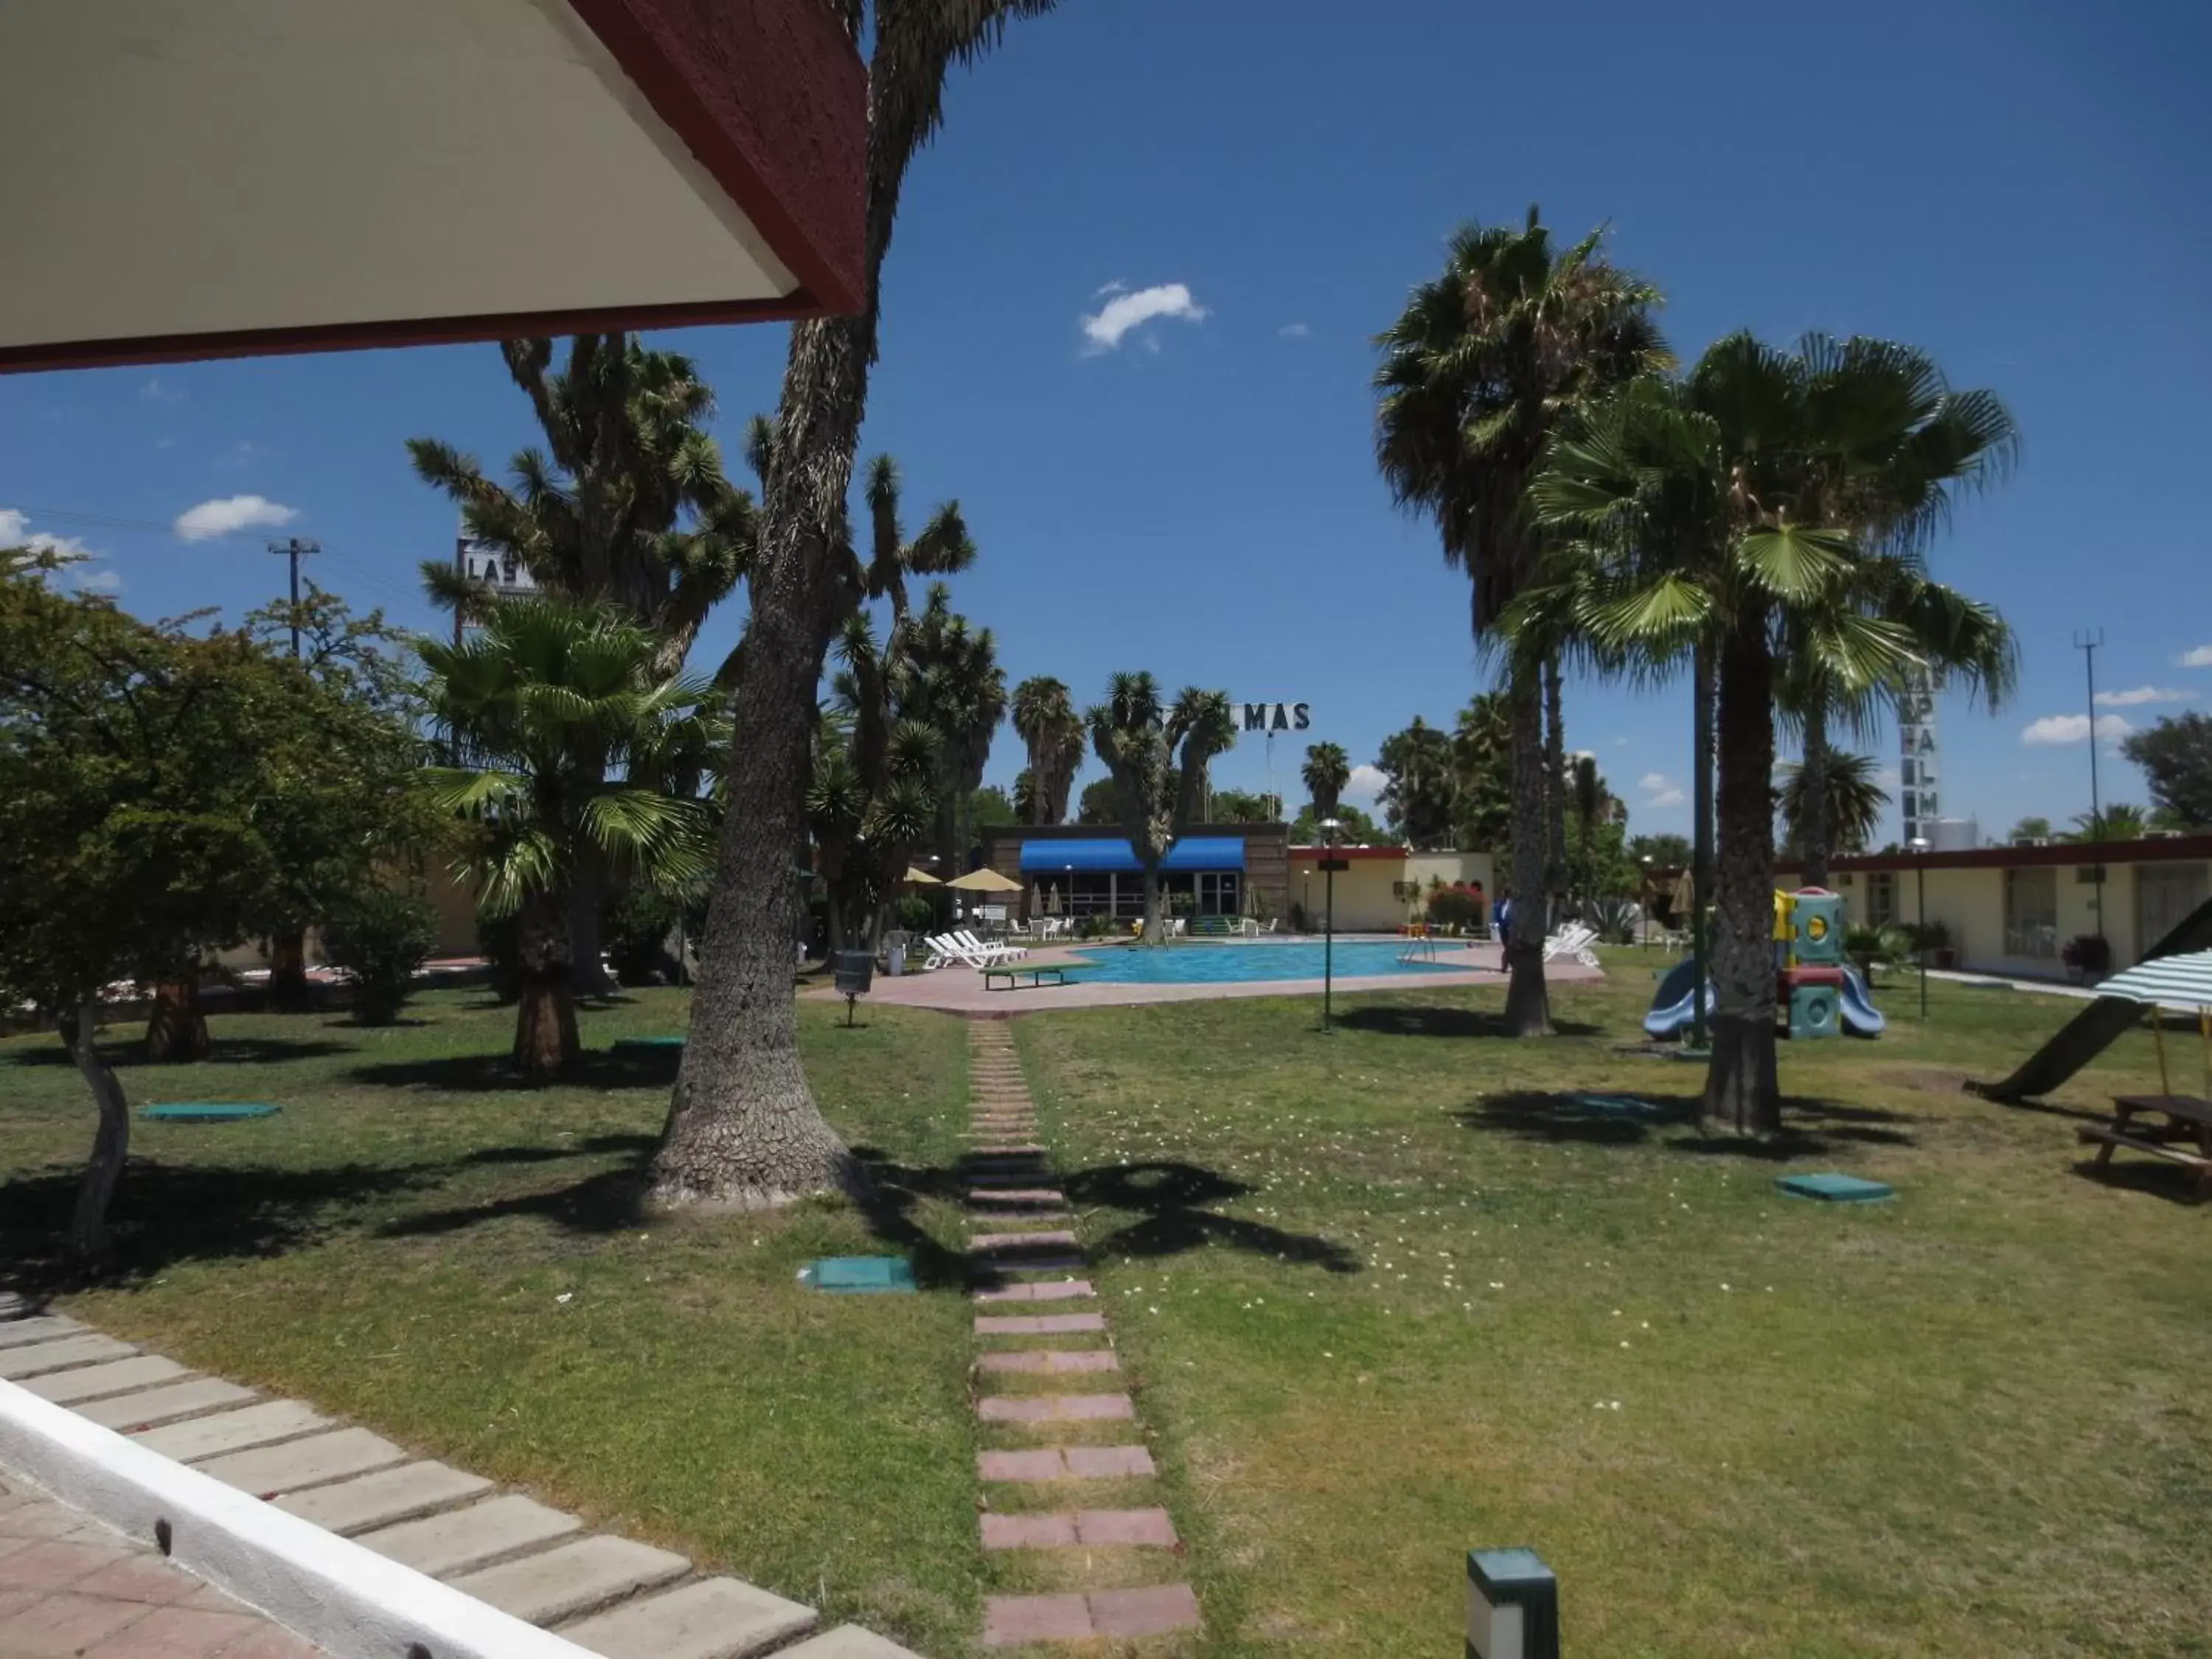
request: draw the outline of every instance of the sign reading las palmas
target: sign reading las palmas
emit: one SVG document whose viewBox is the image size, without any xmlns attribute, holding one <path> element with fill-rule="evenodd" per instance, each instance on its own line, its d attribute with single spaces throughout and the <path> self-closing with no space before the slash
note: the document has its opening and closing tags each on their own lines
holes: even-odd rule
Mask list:
<svg viewBox="0 0 2212 1659">
<path fill-rule="evenodd" d="M 1310 729 L 1310 705 L 1304 702 L 1245 702 L 1241 703 L 1241 730 L 1247 732 L 1261 732 L 1270 734 L 1287 731 L 1304 732 Z"/>
</svg>

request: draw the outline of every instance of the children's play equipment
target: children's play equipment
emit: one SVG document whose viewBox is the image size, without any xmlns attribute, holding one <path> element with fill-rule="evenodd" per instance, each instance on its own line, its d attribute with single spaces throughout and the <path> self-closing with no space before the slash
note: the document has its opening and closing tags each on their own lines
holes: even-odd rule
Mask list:
<svg viewBox="0 0 2212 1659">
<path fill-rule="evenodd" d="M 2121 997 L 2100 997 L 2071 1020 L 2012 1074 L 1996 1084 L 1975 1084 L 1968 1085 L 1988 1099 L 2017 1104 L 2057 1089 L 2142 1018 L 2141 1004 Z M 2143 954 L 2143 962 L 2212 948 L 2212 902 L 2207 902 Z"/>
<path fill-rule="evenodd" d="M 1802 1040 L 1833 1037 L 1844 1032 L 1873 1037 L 1886 1029 L 1886 1018 L 1873 1005 L 1865 981 L 1844 955 L 1845 920 L 1842 896 L 1820 889 L 1804 889 L 1794 893 L 1776 892 L 1773 936 L 1776 962 L 1778 1010 L 1786 1013 L 1790 1036 Z M 1704 978 L 1706 1012 L 1710 1017 L 1715 1006 L 1711 985 L 1693 957 L 1677 964 L 1662 980 L 1644 1024 L 1649 1036 L 1675 1036 L 1692 1024 L 1695 988 Z"/>
</svg>

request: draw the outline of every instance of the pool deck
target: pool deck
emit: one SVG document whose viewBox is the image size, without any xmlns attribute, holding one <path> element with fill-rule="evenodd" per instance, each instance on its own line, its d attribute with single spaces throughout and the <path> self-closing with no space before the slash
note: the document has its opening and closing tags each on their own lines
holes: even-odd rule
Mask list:
<svg viewBox="0 0 2212 1659">
<path fill-rule="evenodd" d="M 1066 985 L 986 989 L 980 971 L 955 964 L 930 972 L 874 979 L 866 1000 L 876 1004 L 927 1008 L 966 1015 L 1007 1015 L 1020 1012 L 1208 1000 L 1229 998 L 1319 996 L 1324 989 L 1322 978 L 1256 981 L 1139 983 L 1076 981 Z M 1335 994 L 1503 987 L 1507 978 L 1501 967 L 1501 948 L 1494 944 L 1460 946 L 1448 942 L 1439 946 L 1438 961 L 1462 956 L 1470 964 L 1465 969 L 1430 968 L 1416 976 L 1404 973 L 1334 976 Z M 1080 975 L 1082 946 L 1032 947 L 1023 965 L 1064 966 Z M 1602 980 L 1603 974 L 1568 959 L 1547 963 L 1547 980 L 1555 982 Z M 1339 935 L 1340 944 L 1397 942 L 1383 935 Z M 825 987 L 802 994 L 811 998 L 836 1000 L 836 993 Z M 1192 943 L 1169 948 L 1197 951 L 1214 947 Z M 1088 949 L 1125 949 L 1128 946 L 1092 945 Z"/>
</svg>

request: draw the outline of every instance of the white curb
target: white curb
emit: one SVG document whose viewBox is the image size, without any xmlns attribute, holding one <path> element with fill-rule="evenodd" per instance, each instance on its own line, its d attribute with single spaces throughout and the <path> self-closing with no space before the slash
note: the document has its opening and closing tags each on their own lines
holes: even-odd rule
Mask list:
<svg viewBox="0 0 2212 1659">
<path fill-rule="evenodd" d="M 339 1659 L 598 1659 L 591 1652 L 156 1453 L 9 1382 L 0 1382 L 0 1468 L 28 1478 L 57 1498 L 133 1537 L 161 1547 L 173 1562 L 269 1615 Z"/>
</svg>

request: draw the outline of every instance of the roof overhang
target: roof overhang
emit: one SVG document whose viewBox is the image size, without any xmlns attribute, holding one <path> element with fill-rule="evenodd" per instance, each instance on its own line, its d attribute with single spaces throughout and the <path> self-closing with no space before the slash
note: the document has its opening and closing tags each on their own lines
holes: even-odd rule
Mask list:
<svg viewBox="0 0 2212 1659">
<path fill-rule="evenodd" d="M 7 0 L 0 10 L 0 213 L 12 251 L 0 264 L 0 369 L 40 368 L 811 316 L 858 309 L 862 295 L 866 83 L 856 51 L 823 0 Z"/>
</svg>

